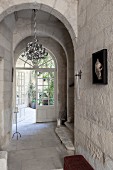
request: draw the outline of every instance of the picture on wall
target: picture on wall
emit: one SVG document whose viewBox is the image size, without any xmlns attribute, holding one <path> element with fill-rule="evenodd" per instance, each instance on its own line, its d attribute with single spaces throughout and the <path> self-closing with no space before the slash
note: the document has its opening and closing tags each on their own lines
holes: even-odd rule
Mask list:
<svg viewBox="0 0 113 170">
<path fill-rule="evenodd" d="M 93 84 L 107 84 L 108 82 L 108 78 L 107 73 L 108 75 L 107 70 L 107 49 L 103 49 L 103 50 L 96 52 L 92 54 L 92 74 Z"/>
</svg>

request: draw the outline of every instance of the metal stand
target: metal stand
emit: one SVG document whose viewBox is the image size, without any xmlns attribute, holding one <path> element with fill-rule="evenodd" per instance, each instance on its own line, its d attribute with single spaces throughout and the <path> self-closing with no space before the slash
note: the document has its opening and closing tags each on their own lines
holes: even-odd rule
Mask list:
<svg viewBox="0 0 113 170">
<path fill-rule="evenodd" d="M 18 111 L 13 112 L 16 114 L 16 131 L 13 135 L 12 138 L 14 138 L 14 137 L 17 133 L 17 139 L 18 141 L 18 137 L 19 135 L 21 139 L 21 135 L 17 130 L 17 115 Z"/>
</svg>

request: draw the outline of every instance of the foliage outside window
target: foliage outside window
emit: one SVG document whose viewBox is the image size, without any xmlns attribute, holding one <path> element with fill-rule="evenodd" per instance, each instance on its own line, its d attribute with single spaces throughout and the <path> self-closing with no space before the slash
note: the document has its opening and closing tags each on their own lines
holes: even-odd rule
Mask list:
<svg viewBox="0 0 113 170">
<path fill-rule="evenodd" d="M 38 105 L 54 105 L 54 72 L 46 72 L 42 73 L 38 73 L 38 85 L 39 83 L 38 88 Z"/>
<path fill-rule="evenodd" d="M 34 69 L 31 73 L 31 78 L 30 82 L 28 86 L 28 94 L 30 106 L 33 101 L 36 105 L 36 101 L 38 104 L 39 105 L 54 105 L 54 72 L 48 72 L 40 73 L 42 72 L 37 72 L 37 75 L 36 75 L 36 71 Z M 35 65 L 36 66 L 38 66 L 38 68 L 55 68 L 55 64 L 54 61 L 50 55 L 50 54 L 44 59 L 39 59 Z M 37 102 L 36 100 L 36 88 L 35 79 L 36 77 L 37 76 L 38 80 L 43 84 L 38 86 L 38 93 Z"/>
</svg>

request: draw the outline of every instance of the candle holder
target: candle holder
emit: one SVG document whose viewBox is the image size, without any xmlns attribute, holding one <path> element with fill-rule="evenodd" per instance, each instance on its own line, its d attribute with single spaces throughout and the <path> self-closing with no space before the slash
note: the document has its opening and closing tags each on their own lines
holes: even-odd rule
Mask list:
<svg viewBox="0 0 113 170">
<path fill-rule="evenodd" d="M 21 134 L 18 132 L 17 127 L 17 119 L 18 107 L 16 107 L 14 112 L 16 115 L 16 131 L 13 135 L 12 137 L 13 139 L 16 134 L 17 136 L 17 141 L 19 136 L 21 139 Z"/>
</svg>

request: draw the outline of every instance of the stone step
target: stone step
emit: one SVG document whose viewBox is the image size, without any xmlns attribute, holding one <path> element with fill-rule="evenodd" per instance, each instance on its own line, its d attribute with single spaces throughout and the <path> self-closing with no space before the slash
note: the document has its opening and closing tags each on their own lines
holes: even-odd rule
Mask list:
<svg viewBox="0 0 113 170">
<path fill-rule="evenodd" d="M 0 170 L 7 170 L 7 152 L 5 151 L 0 151 Z"/>
<path fill-rule="evenodd" d="M 66 127 L 71 131 L 74 133 L 74 123 L 65 122 Z"/>
<path fill-rule="evenodd" d="M 63 143 L 67 150 L 71 151 L 75 151 L 74 144 L 74 138 L 73 133 L 70 133 L 70 130 L 65 126 L 59 126 L 61 127 L 57 127 L 55 130 L 56 133 L 60 139 L 62 143 Z"/>
</svg>

